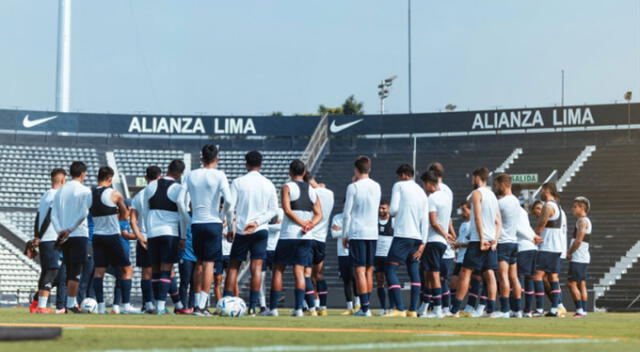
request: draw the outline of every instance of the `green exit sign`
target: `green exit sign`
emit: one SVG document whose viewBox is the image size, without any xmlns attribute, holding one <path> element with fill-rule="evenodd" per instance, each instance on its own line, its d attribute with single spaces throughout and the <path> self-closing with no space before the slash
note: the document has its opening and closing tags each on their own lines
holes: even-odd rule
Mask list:
<svg viewBox="0 0 640 352">
<path fill-rule="evenodd" d="M 512 183 L 518 183 L 522 184 L 533 183 L 538 183 L 538 174 L 513 174 L 511 175 L 512 179 Z"/>
</svg>

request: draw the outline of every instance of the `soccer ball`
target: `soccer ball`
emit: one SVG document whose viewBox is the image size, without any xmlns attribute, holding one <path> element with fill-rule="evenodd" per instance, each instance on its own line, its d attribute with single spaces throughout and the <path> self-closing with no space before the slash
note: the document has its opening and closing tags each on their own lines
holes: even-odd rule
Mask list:
<svg viewBox="0 0 640 352">
<path fill-rule="evenodd" d="M 227 296 L 220 299 L 217 303 L 216 310 L 220 316 L 236 317 L 240 317 L 246 313 L 247 307 L 243 299 L 239 297 Z"/>
<path fill-rule="evenodd" d="M 94 298 L 87 297 L 81 302 L 80 307 L 81 311 L 85 312 L 86 313 L 96 313 L 97 311 L 97 302 Z"/>
</svg>

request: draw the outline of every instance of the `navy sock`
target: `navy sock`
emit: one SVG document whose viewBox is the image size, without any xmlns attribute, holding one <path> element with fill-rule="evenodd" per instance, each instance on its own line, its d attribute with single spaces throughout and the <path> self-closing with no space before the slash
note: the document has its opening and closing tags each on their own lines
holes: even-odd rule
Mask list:
<svg viewBox="0 0 640 352">
<path fill-rule="evenodd" d="M 252 290 L 250 292 L 250 296 L 249 303 L 250 301 L 249 308 L 249 309 L 254 310 L 258 304 L 259 303 L 260 291 L 256 291 Z"/>
<path fill-rule="evenodd" d="M 159 295 L 160 291 L 159 289 L 160 285 L 160 273 L 153 273 L 152 276 L 152 286 L 153 300 L 158 300 Z"/>
<path fill-rule="evenodd" d="M 453 314 L 454 314 L 458 312 L 460 307 L 460 305 L 462 302 L 463 301 L 459 300 L 454 296 L 452 297 L 451 312 Z"/>
<path fill-rule="evenodd" d="M 502 297 L 501 295 L 500 299 L 501 311 L 502 313 L 506 313 L 509 312 L 509 297 Z"/>
<path fill-rule="evenodd" d="M 387 285 L 388 300 L 389 302 L 388 309 L 392 309 L 396 308 L 396 306 L 394 296 L 391 292 L 388 286 Z"/>
<path fill-rule="evenodd" d="M 309 278 L 305 278 L 305 299 L 309 308 L 310 309 L 315 307 L 315 292 L 312 280 L 309 276 Z"/>
<path fill-rule="evenodd" d="M 143 303 L 151 302 L 153 299 L 152 290 L 152 285 L 151 280 L 149 280 L 141 279 L 140 283 L 142 292 L 143 299 Z"/>
<path fill-rule="evenodd" d="M 494 312 L 495 310 L 495 300 L 487 300 L 486 303 L 486 310 L 489 314 Z"/>
<path fill-rule="evenodd" d="M 302 289 L 296 289 L 294 290 L 295 302 L 295 309 L 298 310 L 303 308 L 303 302 L 305 298 L 305 291 Z"/>
<path fill-rule="evenodd" d="M 587 310 L 587 301 L 585 300 L 581 300 L 583 301 L 579 301 L 581 302 L 581 306 L 585 313 Z"/>
<path fill-rule="evenodd" d="M 450 289 L 450 293 L 449 298 L 450 296 L 450 302 L 449 307 L 450 307 L 454 297 L 455 297 L 457 293 L 457 289 Z"/>
<path fill-rule="evenodd" d="M 535 292 L 534 283 L 533 279 L 527 278 L 524 285 L 525 289 L 524 296 L 525 294 L 525 304 L 524 311 L 528 313 L 532 311 L 533 303 Z"/>
<path fill-rule="evenodd" d="M 432 288 L 431 291 L 432 292 L 433 306 L 441 306 L 442 304 L 442 288 Z"/>
<path fill-rule="evenodd" d="M 132 285 L 132 280 L 130 279 L 121 279 L 121 287 L 122 303 L 125 304 L 129 304 L 130 302 L 131 291 Z"/>
<path fill-rule="evenodd" d="M 420 301 L 421 286 L 419 282 L 412 282 L 411 287 L 411 298 L 409 311 L 417 311 Z M 399 288 L 397 291 L 400 292 Z"/>
<path fill-rule="evenodd" d="M 539 310 L 543 310 L 544 308 L 544 297 L 545 295 L 544 284 L 542 280 L 538 280 L 540 281 L 534 281 L 535 290 L 536 304 L 536 309 Z"/>
<path fill-rule="evenodd" d="M 522 302 L 522 298 L 516 298 L 514 302 L 513 311 L 516 312 L 520 311 L 521 310 Z"/>
<path fill-rule="evenodd" d="M 317 293 L 319 298 L 320 304 L 320 306 L 324 307 L 328 306 L 327 305 L 328 287 L 325 279 L 321 280 L 317 280 Z"/>
<path fill-rule="evenodd" d="M 470 287 L 468 295 L 467 305 L 474 307 L 476 306 L 480 289 L 480 281 L 472 278 L 471 280 Z"/>
<path fill-rule="evenodd" d="M 368 293 L 364 293 L 359 295 L 360 299 L 361 307 L 362 312 L 366 312 L 365 313 L 369 310 L 370 300 L 370 294 Z"/>
<path fill-rule="evenodd" d="M 233 291 L 228 290 L 224 289 L 226 290 L 223 290 L 223 297 L 232 296 L 233 296 Z"/>
<path fill-rule="evenodd" d="M 450 294 L 449 285 L 447 280 L 442 280 L 441 282 L 442 296 L 442 300 L 441 305 L 444 307 L 449 307 L 450 305 Z"/>
<path fill-rule="evenodd" d="M 389 264 L 386 267 L 386 276 L 388 284 L 389 284 L 390 296 L 392 296 L 395 303 L 397 309 L 402 311 L 405 309 L 400 289 L 401 287 L 400 282 L 397 276 L 397 266 Z"/>
<path fill-rule="evenodd" d="M 553 300 L 552 305 L 553 308 L 557 308 L 560 302 L 561 294 L 560 285 L 559 281 L 553 281 L 549 284 L 551 284 L 551 291 Z"/>
<path fill-rule="evenodd" d="M 103 282 L 103 278 L 94 277 L 93 280 L 93 287 L 95 292 L 96 300 L 99 303 L 104 303 L 104 293 Z"/>
<path fill-rule="evenodd" d="M 159 284 L 159 288 L 158 301 L 166 301 L 167 296 L 171 285 L 171 272 L 169 271 L 162 271 L 160 275 Z"/>
<path fill-rule="evenodd" d="M 387 304 L 386 295 L 386 291 L 384 287 L 377 287 L 377 294 L 380 302 L 381 308 L 381 309 L 386 310 L 387 308 L 386 302 Z"/>
<path fill-rule="evenodd" d="M 270 297 L 270 309 L 273 310 L 278 308 L 278 304 L 281 294 L 282 291 L 280 289 L 279 291 L 271 290 Z"/>
</svg>

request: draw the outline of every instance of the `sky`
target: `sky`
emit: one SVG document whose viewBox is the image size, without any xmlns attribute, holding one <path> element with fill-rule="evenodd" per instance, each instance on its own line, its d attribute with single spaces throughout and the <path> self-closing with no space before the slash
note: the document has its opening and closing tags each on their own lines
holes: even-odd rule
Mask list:
<svg viewBox="0 0 640 352">
<path fill-rule="evenodd" d="M 365 113 L 379 113 L 377 86 L 382 79 L 397 75 L 385 107 L 385 113 L 408 113 L 408 45 L 407 0 L 256 0 L 234 1 L 202 0 L 136 0 L 72 1 L 71 66 L 71 111 L 193 115 L 262 115 L 277 111 L 287 114 L 315 113 L 319 104 L 338 106 L 351 94 L 364 103 Z M 412 112 L 441 111 L 448 103 L 465 110 L 561 105 L 561 70 L 565 70 L 565 105 L 623 102 L 624 91 L 634 91 L 633 101 L 640 101 L 640 0 L 518 0 L 450 1 L 412 0 Z M 53 111 L 55 103 L 57 0 L 1 0 L 0 5 L 0 40 L 4 45 L 0 59 L 0 107 Z"/>
</svg>

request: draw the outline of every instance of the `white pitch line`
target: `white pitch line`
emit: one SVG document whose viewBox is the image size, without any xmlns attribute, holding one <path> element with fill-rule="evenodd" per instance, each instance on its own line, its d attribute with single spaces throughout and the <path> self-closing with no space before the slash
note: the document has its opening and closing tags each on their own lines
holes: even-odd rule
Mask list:
<svg viewBox="0 0 640 352">
<path fill-rule="evenodd" d="M 581 343 L 593 343 L 607 341 L 615 341 L 615 339 L 542 339 L 540 340 L 510 340 L 506 341 L 496 340 L 472 340 L 450 341 L 430 341 L 398 343 L 377 343 L 334 345 L 290 345 L 252 346 L 235 347 L 237 346 L 225 346 L 206 348 L 153 349 L 135 350 L 104 350 L 100 352 L 277 352 L 340 351 L 363 350 L 386 350 L 404 348 L 450 347 L 471 346 L 504 345 L 524 345 L 522 344 L 537 345 L 568 344 Z"/>
</svg>

